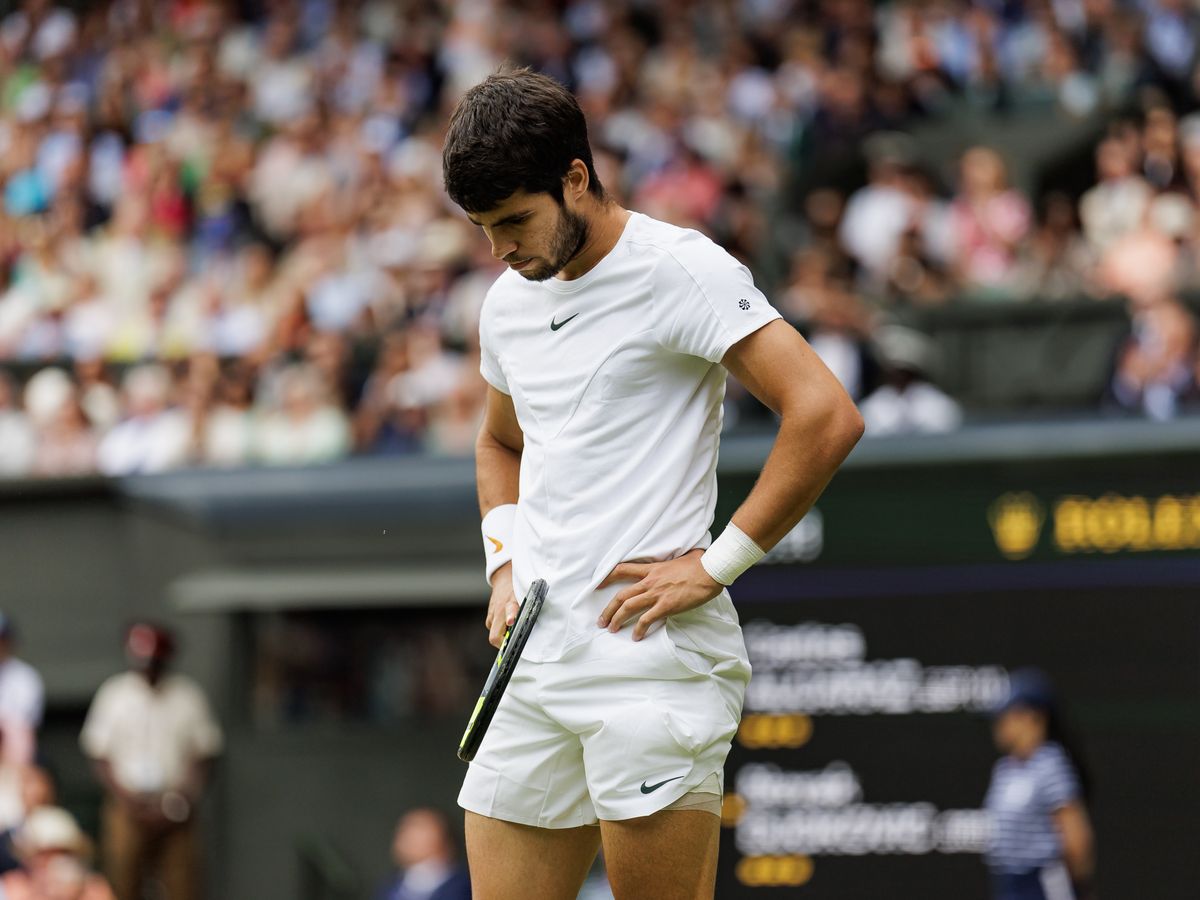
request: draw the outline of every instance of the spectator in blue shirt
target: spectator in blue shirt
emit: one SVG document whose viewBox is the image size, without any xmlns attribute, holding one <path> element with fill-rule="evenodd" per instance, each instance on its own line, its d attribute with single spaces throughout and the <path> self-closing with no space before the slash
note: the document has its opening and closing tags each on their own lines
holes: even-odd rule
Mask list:
<svg viewBox="0 0 1200 900">
<path fill-rule="evenodd" d="M 994 767 L 985 803 L 992 824 L 987 858 L 994 900 L 1085 900 L 1089 895 L 1094 863 L 1093 834 L 1086 806 L 1084 784 L 1077 758 L 1064 739 L 1058 705 L 1047 677 L 1038 670 L 1026 669 L 1012 673 L 1009 694 L 995 714 L 994 737 L 998 748 L 1004 755 Z"/>
<path fill-rule="evenodd" d="M 398 871 L 377 893 L 376 900 L 471 900 L 471 887 L 467 868 L 457 861 L 448 819 L 441 812 L 428 808 L 420 808 L 409 811 L 401 818 L 394 833 L 392 853 Z"/>
</svg>

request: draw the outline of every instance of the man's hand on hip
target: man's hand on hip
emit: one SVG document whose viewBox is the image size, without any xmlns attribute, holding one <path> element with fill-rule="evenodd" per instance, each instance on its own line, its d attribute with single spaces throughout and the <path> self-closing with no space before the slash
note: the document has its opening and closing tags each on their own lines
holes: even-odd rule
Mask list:
<svg viewBox="0 0 1200 900">
<path fill-rule="evenodd" d="M 484 625 L 489 631 L 489 642 L 493 647 L 499 648 L 507 628 L 515 622 L 521 606 L 515 596 L 512 581 L 512 565 L 509 563 L 496 570 L 492 578 L 492 592 Z"/>
<path fill-rule="evenodd" d="M 597 624 L 615 633 L 631 618 L 642 614 L 633 631 L 633 640 L 641 640 L 654 623 L 667 617 L 699 607 L 719 595 L 723 587 L 710 576 L 700 563 L 701 550 L 697 549 L 672 560 L 655 563 L 625 562 L 618 565 L 600 584 L 601 588 L 620 581 L 636 581 L 617 593 L 601 614 Z"/>
</svg>

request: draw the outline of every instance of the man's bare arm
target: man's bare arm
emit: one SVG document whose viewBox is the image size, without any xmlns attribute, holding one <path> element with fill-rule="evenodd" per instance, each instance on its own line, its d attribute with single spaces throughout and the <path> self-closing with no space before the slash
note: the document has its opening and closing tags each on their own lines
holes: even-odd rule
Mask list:
<svg viewBox="0 0 1200 900">
<path fill-rule="evenodd" d="M 1053 819 L 1060 836 L 1064 862 L 1073 880 L 1086 883 L 1092 878 L 1094 867 L 1094 838 L 1089 816 L 1083 805 L 1078 801 L 1074 801 L 1054 812 Z"/>
<path fill-rule="evenodd" d="M 731 520 L 763 549 L 770 550 L 805 516 L 863 433 L 863 420 L 850 396 L 799 333 L 779 319 L 746 337 L 731 348 L 721 362 L 755 397 L 781 417 L 778 435 L 754 488 Z"/>
<path fill-rule="evenodd" d="M 806 514 L 863 433 L 863 420 L 850 397 L 808 344 L 790 325 L 777 319 L 738 342 L 726 354 L 721 362 L 754 396 L 782 417 L 779 430 L 770 454 L 751 493 L 732 517 L 732 522 L 764 550 L 770 550 Z M 599 617 L 598 625 L 616 631 L 633 616 L 642 614 L 634 630 L 634 640 L 644 637 L 650 625 L 664 617 L 696 608 L 719 594 L 722 589 L 700 562 L 701 550 L 695 550 L 677 559 L 659 563 L 620 563 L 601 586 L 624 580 L 638 582 L 618 592 Z"/>
<path fill-rule="evenodd" d="M 488 385 L 483 422 L 476 443 L 476 466 L 477 488 L 481 515 L 485 516 L 496 507 L 517 502 L 519 490 L 519 472 L 524 440 L 511 397 Z M 492 575 L 492 593 L 485 621 L 491 645 L 498 647 L 506 627 L 514 622 L 519 609 L 512 585 L 511 563 L 507 563 Z"/>
<path fill-rule="evenodd" d="M 499 505 L 517 503 L 520 461 L 523 449 L 523 436 L 511 397 L 488 385 L 485 405 L 484 418 L 476 443 L 476 464 L 477 486 L 481 516 Z"/>
</svg>

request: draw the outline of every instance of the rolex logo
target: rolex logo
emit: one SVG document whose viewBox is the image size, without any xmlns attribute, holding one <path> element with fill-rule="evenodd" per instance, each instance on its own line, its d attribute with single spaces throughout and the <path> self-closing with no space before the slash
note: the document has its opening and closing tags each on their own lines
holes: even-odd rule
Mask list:
<svg viewBox="0 0 1200 900">
<path fill-rule="evenodd" d="M 1004 556 L 1010 559 L 1021 559 L 1027 557 L 1037 546 L 1045 516 L 1042 506 L 1035 496 L 1027 492 L 1004 494 L 989 507 L 988 518 L 997 547 Z"/>
</svg>

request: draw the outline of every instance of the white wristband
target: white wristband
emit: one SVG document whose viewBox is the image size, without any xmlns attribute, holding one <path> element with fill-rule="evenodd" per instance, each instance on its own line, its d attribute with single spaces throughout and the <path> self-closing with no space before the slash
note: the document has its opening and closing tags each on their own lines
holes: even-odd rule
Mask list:
<svg viewBox="0 0 1200 900">
<path fill-rule="evenodd" d="M 729 586 L 746 570 L 761 560 L 766 553 L 755 542 L 734 524 L 730 522 L 722 533 L 707 549 L 700 558 L 701 564 L 712 578 L 722 585 Z"/>
<path fill-rule="evenodd" d="M 484 516 L 481 527 L 486 559 L 485 577 L 490 585 L 494 573 L 501 567 L 512 560 L 511 539 L 517 508 L 517 504 L 503 504 L 492 509 Z"/>
</svg>

